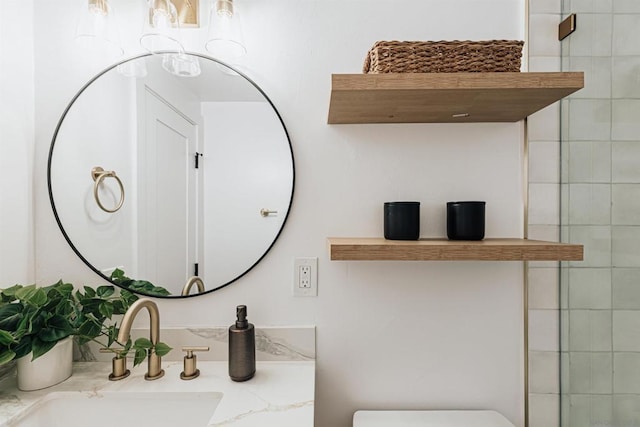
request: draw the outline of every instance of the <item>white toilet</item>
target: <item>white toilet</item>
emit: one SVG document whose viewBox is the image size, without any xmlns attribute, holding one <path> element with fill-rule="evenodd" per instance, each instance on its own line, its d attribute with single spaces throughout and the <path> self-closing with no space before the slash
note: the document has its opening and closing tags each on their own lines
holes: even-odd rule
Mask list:
<svg viewBox="0 0 640 427">
<path fill-rule="evenodd" d="M 355 412 L 353 419 L 353 427 L 514 427 L 514 425 L 503 416 L 495 411 L 481 410 L 437 411 L 380 411 L 360 410 Z"/>
</svg>

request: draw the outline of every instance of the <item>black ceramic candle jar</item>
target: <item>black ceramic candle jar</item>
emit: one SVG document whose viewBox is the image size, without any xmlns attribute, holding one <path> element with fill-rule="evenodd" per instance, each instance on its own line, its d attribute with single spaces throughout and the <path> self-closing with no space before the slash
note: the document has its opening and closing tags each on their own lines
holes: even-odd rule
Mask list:
<svg viewBox="0 0 640 427">
<path fill-rule="evenodd" d="M 486 202 L 482 201 L 457 201 L 457 202 L 447 202 L 447 235 L 449 240 L 483 240 L 485 231 L 485 208 Z"/>
<path fill-rule="evenodd" d="M 384 203 L 384 238 L 390 240 L 418 240 L 420 233 L 420 202 L 410 201 L 400 201 L 398 202 L 388 202 Z"/>
</svg>

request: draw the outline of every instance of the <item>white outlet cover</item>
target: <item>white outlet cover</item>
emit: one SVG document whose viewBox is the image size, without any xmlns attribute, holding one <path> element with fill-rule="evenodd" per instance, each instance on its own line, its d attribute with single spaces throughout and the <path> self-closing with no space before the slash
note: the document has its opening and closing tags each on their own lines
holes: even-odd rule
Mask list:
<svg viewBox="0 0 640 427">
<path fill-rule="evenodd" d="M 318 257 L 300 257 L 294 259 L 293 278 L 292 282 L 293 292 L 293 296 L 308 297 L 316 297 L 318 293 L 318 282 L 317 278 L 318 274 Z M 310 287 L 305 287 L 301 286 L 300 279 L 300 271 L 302 266 L 307 266 L 311 268 L 309 280 L 310 280 Z"/>
</svg>

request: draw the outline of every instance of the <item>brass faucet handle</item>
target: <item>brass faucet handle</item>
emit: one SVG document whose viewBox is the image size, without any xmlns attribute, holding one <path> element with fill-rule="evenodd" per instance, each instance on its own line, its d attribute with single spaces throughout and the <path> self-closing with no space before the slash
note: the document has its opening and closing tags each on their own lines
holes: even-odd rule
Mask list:
<svg viewBox="0 0 640 427">
<path fill-rule="evenodd" d="M 126 368 L 126 357 L 122 357 L 118 354 L 112 358 L 112 371 L 108 378 L 111 381 L 117 381 L 126 378 L 130 375 L 130 371 Z M 123 348 L 100 348 L 99 351 L 101 353 L 113 353 L 115 349 L 115 351 L 124 350 Z"/>
<path fill-rule="evenodd" d="M 184 380 L 190 380 L 198 377 L 200 373 L 196 366 L 197 357 L 192 353 L 200 351 L 208 351 L 211 349 L 207 346 L 192 346 L 188 347 L 183 347 L 182 350 L 187 353 L 184 357 L 184 371 L 180 374 L 180 378 Z"/>
</svg>

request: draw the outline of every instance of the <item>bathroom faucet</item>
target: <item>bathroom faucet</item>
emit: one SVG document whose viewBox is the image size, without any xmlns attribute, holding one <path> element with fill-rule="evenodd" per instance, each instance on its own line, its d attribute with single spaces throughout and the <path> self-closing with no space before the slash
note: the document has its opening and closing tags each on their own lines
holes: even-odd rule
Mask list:
<svg viewBox="0 0 640 427">
<path fill-rule="evenodd" d="M 146 298 L 142 298 L 133 303 L 126 312 L 122 320 L 117 341 L 122 344 L 126 343 L 130 337 L 130 333 L 133 322 L 138 312 L 143 308 L 147 308 L 150 316 L 150 340 L 153 346 L 148 355 L 148 370 L 145 376 L 145 380 L 153 380 L 161 378 L 164 374 L 164 370 L 161 369 L 161 357 L 155 353 L 155 346 L 159 341 L 160 330 L 159 317 L 159 311 L 156 303 L 151 300 Z"/>
<path fill-rule="evenodd" d="M 205 288 L 204 283 L 200 277 L 196 276 L 192 276 L 192 277 L 188 279 L 188 280 L 184 286 L 181 293 L 181 297 L 182 296 L 190 295 L 189 294 L 191 287 L 195 284 L 197 285 L 198 293 L 201 293 L 205 291 Z"/>
</svg>

